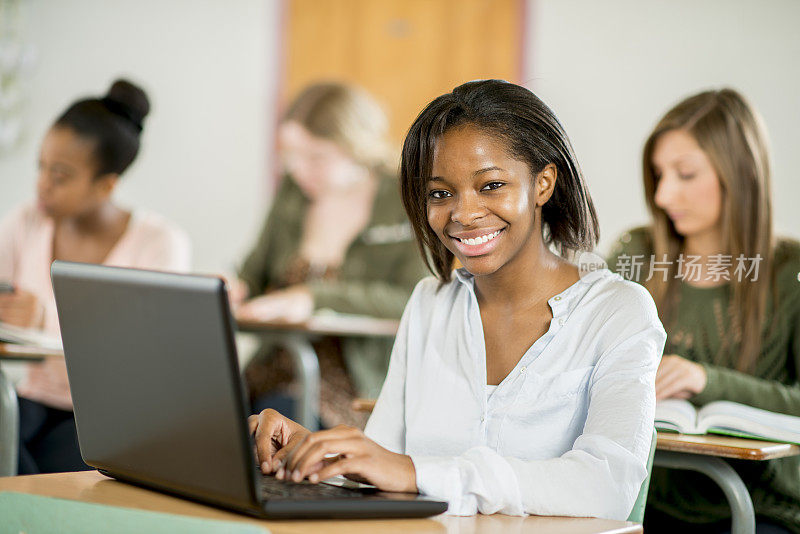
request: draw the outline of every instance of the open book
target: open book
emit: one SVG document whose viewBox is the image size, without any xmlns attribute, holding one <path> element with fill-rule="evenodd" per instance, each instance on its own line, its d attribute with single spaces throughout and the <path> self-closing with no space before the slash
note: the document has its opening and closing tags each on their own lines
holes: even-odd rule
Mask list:
<svg viewBox="0 0 800 534">
<path fill-rule="evenodd" d="M 720 434 L 740 437 L 800 444 L 800 417 L 780 414 L 729 401 L 716 401 L 697 409 L 687 400 L 667 399 L 656 404 L 655 425 L 657 429 L 678 432 L 686 434 Z"/>
<path fill-rule="evenodd" d="M 18 327 L 4 322 L 0 322 L 0 342 L 11 343 L 32 346 L 45 349 L 56 350 L 63 350 L 61 339 L 56 336 L 52 336 L 45 334 L 38 330 Z"/>
</svg>

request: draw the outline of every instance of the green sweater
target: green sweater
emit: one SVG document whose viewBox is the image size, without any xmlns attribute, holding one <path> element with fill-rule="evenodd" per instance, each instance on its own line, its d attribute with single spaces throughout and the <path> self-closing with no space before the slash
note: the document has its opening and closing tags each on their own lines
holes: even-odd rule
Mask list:
<svg viewBox="0 0 800 534">
<path fill-rule="evenodd" d="M 337 280 L 314 280 L 307 284 L 313 295 L 316 309 L 330 309 L 337 312 L 366 315 L 384 318 L 399 318 L 416 283 L 428 274 L 414 241 L 411 229 L 399 196 L 399 185 L 393 176 L 381 176 L 370 220 L 367 226 L 348 248 Z M 246 259 L 239 273 L 240 278 L 248 285 L 250 295 L 258 295 L 280 286 L 280 280 L 298 250 L 302 236 L 303 224 L 309 202 L 291 177 L 285 177 L 275 196 L 272 206 L 256 244 Z M 358 395 L 373 398 L 377 396 L 385 377 L 393 340 L 382 338 L 346 338 L 344 342 L 344 359 Z"/>
<path fill-rule="evenodd" d="M 665 328 L 668 334 L 664 354 L 676 354 L 702 364 L 707 373 L 707 384 L 705 390 L 691 399 L 694 404 L 703 405 L 716 400 L 728 400 L 775 412 L 800 416 L 800 384 L 797 379 L 800 366 L 800 242 L 781 239 L 775 246 L 772 270 L 776 293 L 768 298 L 761 352 L 752 375 L 736 371 L 737 347 L 731 340 L 727 311 L 731 296 L 728 284 L 704 289 L 681 282 L 675 318 Z M 794 532 L 800 533 L 800 456 L 766 461 L 730 461 L 749 489 L 758 516 L 786 526 Z M 721 490 L 706 476 L 692 472 L 654 468 L 647 504 L 686 521 L 701 523 L 730 519 L 730 508 Z M 642 256 L 646 259 L 637 282 L 643 283 L 649 273 L 649 260 L 653 252 L 650 234 L 648 228 L 637 228 L 623 235 L 608 260 L 609 269 L 630 273 L 630 267 L 623 267 L 629 260 L 620 256 Z"/>
</svg>

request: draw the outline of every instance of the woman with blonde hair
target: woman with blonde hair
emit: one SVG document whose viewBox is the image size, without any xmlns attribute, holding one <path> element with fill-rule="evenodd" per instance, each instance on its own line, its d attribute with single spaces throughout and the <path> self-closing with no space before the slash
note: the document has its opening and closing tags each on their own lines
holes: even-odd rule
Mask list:
<svg viewBox="0 0 800 534">
<path fill-rule="evenodd" d="M 318 83 L 305 88 L 288 107 L 278 131 L 280 153 L 285 173 L 259 239 L 238 273 L 248 300 L 237 309 L 239 319 L 305 321 L 317 309 L 387 318 L 399 318 L 416 282 L 426 273 L 418 256 L 400 199 L 396 171 L 388 139 L 388 119 L 371 95 L 358 88 L 339 83 Z M 362 424 L 362 419 L 349 408 L 354 396 L 376 397 L 386 373 L 392 341 L 377 339 L 324 339 L 315 344 L 321 365 L 321 421 L 326 427 L 341 423 Z M 261 350 L 245 371 L 251 398 L 256 408 L 276 407 L 292 412 L 293 375 L 291 363 L 286 353 Z"/>
<path fill-rule="evenodd" d="M 669 337 L 656 378 L 657 399 L 688 399 L 697 406 L 724 399 L 783 414 L 800 415 L 800 384 L 797 377 L 800 364 L 800 243 L 773 237 L 769 156 L 765 132 L 758 114 L 739 93 L 730 89 L 702 92 L 680 102 L 661 119 L 644 145 L 643 164 L 645 197 L 653 219 L 651 225 L 624 233 L 608 264 L 622 275 L 644 284 L 653 295 Z M 651 485 L 647 532 L 680 527 L 709 532 L 726 529 L 730 519 L 730 508 L 720 488 L 701 474 L 655 468 Z M 733 465 L 750 489 L 759 523 L 759 530 L 800 532 L 800 457 Z"/>
</svg>

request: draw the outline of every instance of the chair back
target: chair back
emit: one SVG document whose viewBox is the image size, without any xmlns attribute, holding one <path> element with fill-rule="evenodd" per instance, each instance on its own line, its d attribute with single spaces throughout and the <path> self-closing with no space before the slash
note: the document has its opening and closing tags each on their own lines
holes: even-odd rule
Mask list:
<svg viewBox="0 0 800 534">
<path fill-rule="evenodd" d="M 646 477 L 642 483 L 637 499 L 628 518 L 628 521 L 642 523 L 644 517 L 647 498 L 653 463 L 657 440 L 657 434 L 655 428 L 653 431 L 649 455 L 647 465 L 647 473 Z"/>
</svg>

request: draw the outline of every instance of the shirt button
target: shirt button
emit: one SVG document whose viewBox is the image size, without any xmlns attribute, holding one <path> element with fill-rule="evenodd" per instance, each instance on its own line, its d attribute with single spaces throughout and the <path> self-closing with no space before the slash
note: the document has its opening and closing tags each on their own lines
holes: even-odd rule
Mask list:
<svg viewBox="0 0 800 534">
<path fill-rule="evenodd" d="M 559 325 L 562 326 L 564 325 L 565 321 L 563 318 L 561 319 L 559 319 Z"/>
<path fill-rule="evenodd" d="M 526 371 L 526 367 L 524 366 L 522 366 L 520 370 L 520 373 L 525 373 Z"/>
<path fill-rule="evenodd" d="M 554 297 L 554 301 L 560 301 L 562 297 L 558 295 Z"/>
<path fill-rule="evenodd" d="M 485 421 L 485 417 L 483 416 L 482 417 L 481 415 L 480 420 L 482 423 Z"/>
</svg>

